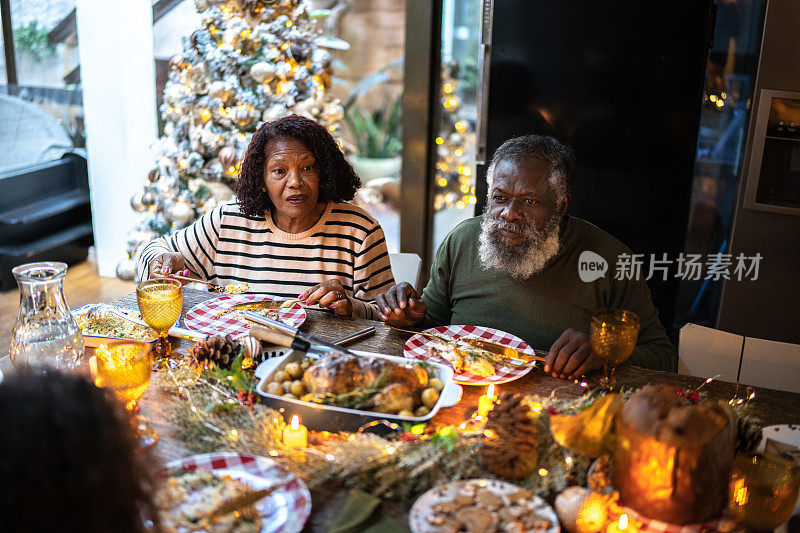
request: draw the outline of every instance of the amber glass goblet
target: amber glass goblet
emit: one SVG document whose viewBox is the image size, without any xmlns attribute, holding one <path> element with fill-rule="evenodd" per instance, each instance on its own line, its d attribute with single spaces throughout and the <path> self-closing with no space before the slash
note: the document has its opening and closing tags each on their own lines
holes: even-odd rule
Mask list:
<svg viewBox="0 0 800 533">
<path fill-rule="evenodd" d="M 152 369 L 152 353 L 150 344 L 137 341 L 115 341 L 100 346 L 96 349 L 94 357 L 90 360 L 90 369 L 96 386 L 111 389 L 117 398 L 124 403 L 126 408 L 131 413 L 141 447 L 146 447 L 155 444 L 159 438 L 156 431 L 136 415 L 138 400 L 148 388 Z"/>
<path fill-rule="evenodd" d="M 142 282 L 137 287 L 137 299 L 139 310 L 143 320 L 155 330 L 159 338 L 156 350 L 156 356 L 160 359 L 168 357 L 171 351 L 171 345 L 167 337 L 169 328 L 177 321 L 180 316 L 182 308 L 182 285 L 179 281 L 171 279 L 155 279 Z"/>
<path fill-rule="evenodd" d="M 603 360 L 603 375 L 600 381 L 601 386 L 611 386 L 616 382 L 615 371 L 617 365 L 627 359 L 631 354 L 636 344 L 639 328 L 639 318 L 635 313 L 621 309 L 606 308 L 597 310 L 593 313 L 590 330 L 590 343 L 592 351 Z"/>
<path fill-rule="evenodd" d="M 729 486 L 729 509 L 737 521 L 757 531 L 771 531 L 788 520 L 792 513 L 800 493 L 800 469 L 794 461 L 778 455 L 763 453 L 739 455 L 735 458 Z"/>
</svg>

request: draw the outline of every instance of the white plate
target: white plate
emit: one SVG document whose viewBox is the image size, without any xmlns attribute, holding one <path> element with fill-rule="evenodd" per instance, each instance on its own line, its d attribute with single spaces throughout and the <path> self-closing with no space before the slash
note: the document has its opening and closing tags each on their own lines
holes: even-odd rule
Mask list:
<svg viewBox="0 0 800 533">
<path fill-rule="evenodd" d="M 416 500 L 409 513 L 409 525 L 412 533 L 434 533 L 438 529 L 428 521 L 435 513 L 432 506 L 443 501 L 452 501 L 456 493 L 468 484 L 476 484 L 480 487 L 489 489 L 495 494 L 499 496 L 510 494 L 522 488 L 504 481 L 489 479 L 471 479 L 446 483 L 430 489 Z M 560 525 L 554 510 L 541 498 L 534 495 L 532 500 L 538 514 L 552 523 L 551 527 L 545 530 L 531 528 L 530 532 L 547 533 L 560 533 Z"/>
<path fill-rule="evenodd" d="M 311 507 L 311 496 L 304 482 L 270 459 L 264 457 L 230 452 L 215 452 L 195 455 L 169 462 L 166 469 L 207 470 L 222 476 L 226 475 L 242 481 L 254 489 L 259 490 L 281 484 L 282 486 L 255 505 L 262 517 L 262 533 L 299 533 L 310 515 Z"/>
</svg>

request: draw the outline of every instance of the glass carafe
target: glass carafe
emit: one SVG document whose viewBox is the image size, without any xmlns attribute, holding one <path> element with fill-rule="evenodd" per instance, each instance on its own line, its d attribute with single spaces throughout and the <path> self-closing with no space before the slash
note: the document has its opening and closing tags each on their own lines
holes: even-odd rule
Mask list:
<svg viewBox="0 0 800 533">
<path fill-rule="evenodd" d="M 70 370 L 78 366 L 84 354 L 84 340 L 76 321 L 71 314 L 64 295 L 63 281 L 67 268 L 66 264 L 58 262 L 42 262 L 19 265 L 12 270 L 19 286 L 20 294 L 19 314 L 13 330 L 9 357 L 16 368 L 43 371 L 50 369 Z"/>
</svg>

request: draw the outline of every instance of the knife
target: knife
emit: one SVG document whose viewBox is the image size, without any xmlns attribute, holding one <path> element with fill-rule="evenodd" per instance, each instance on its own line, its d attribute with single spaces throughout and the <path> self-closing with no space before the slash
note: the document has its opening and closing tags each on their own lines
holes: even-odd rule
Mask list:
<svg viewBox="0 0 800 533">
<path fill-rule="evenodd" d="M 505 360 L 509 360 L 508 362 L 515 362 L 510 360 L 513 359 L 522 364 L 536 361 L 545 362 L 546 358 L 541 355 L 542 351 L 538 350 L 534 350 L 535 355 L 531 356 L 514 348 L 490 341 L 468 337 L 461 337 L 459 340 L 473 346 L 501 356 Z"/>
<path fill-rule="evenodd" d="M 298 300 L 262 300 L 264 301 L 248 302 L 244 302 L 232 305 L 229 310 L 244 311 L 254 309 L 262 309 L 275 310 L 283 308 L 291 308 L 291 306 L 284 306 L 285 302 L 295 302 Z M 310 306 L 305 306 L 301 305 L 300 307 L 304 309 L 329 313 L 334 313 L 333 309 Z"/>
<path fill-rule="evenodd" d="M 243 311 L 242 314 L 247 320 L 283 333 L 291 337 L 296 340 L 301 340 L 318 347 L 324 347 L 328 351 L 358 357 L 356 354 L 345 348 L 300 331 L 281 322 L 249 311 Z"/>
</svg>

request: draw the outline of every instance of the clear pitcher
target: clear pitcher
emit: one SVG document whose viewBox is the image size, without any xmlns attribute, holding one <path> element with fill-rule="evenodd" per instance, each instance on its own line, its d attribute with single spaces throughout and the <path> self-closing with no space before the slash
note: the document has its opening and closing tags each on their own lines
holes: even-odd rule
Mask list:
<svg viewBox="0 0 800 533">
<path fill-rule="evenodd" d="M 9 357 L 16 368 L 43 371 L 50 369 L 70 370 L 78 366 L 84 354 L 84 340 L 76 321 L 71 314 L 64 295 L 63 281 L 67 268 L 66 264 L 58 262 L 41 262 L 20 265 L 12 269 L 20 290 L 19 314 L 13 330 Z"/>
</svg>

